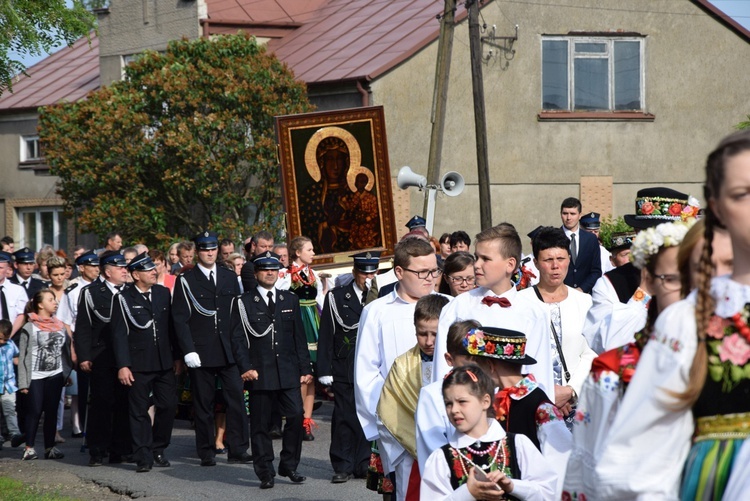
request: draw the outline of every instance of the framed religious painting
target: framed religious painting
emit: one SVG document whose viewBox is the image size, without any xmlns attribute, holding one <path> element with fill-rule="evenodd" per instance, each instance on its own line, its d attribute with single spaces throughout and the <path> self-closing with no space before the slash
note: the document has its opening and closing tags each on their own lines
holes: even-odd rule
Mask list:
<svg viewBox="0 0 750 501">
<path fill-rule="evenodd" d="M 283 192 L 289 240 L 301 234 L 311 239 L 316 253 L 315 264 L 337 263 L 350 260 L 348 256 L 357 252 L 380 251 L 385 255 L 392 255 L 396 240 L 396 233 L 383 108 L 379 107 L 361 108 L 276 117 L 276 127 L 283 184 Z"/>
</svg>

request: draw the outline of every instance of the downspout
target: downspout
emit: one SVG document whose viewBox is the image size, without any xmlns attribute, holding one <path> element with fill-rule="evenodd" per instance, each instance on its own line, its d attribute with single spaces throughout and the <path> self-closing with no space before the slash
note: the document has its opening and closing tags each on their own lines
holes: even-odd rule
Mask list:
<svg viewBox="0 0 750 501">
<path fill-rule="evenodd" d="M 360 81 L 358 79 L 356 82 L 356 87 L 359 93 L 361 94 L 362 98 L 362 107 L 369 107 L 370 103 L 369 92 L 362 86 Z"/>
</svg>

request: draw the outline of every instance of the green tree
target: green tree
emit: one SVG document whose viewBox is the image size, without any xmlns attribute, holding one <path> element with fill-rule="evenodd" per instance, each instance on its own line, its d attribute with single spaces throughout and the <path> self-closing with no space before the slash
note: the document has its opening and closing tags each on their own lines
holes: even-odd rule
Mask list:
<svg viewBox="0 0 750 501">
<path fill-rule="evenodd" d="M 0 0 L 0 95 L 7 90 L 12 91 L 12 80 L 15 75 L 24 72 L 25 66 L 19 61 L 12 58 L 11 52 L 21 55 L 39 55 L 47 53 L 64 42 L 70 45 L 83 36 L 89 36 L 96 24 L 96 16 L 88 11 L 82 0 L 72 0 L 70 7 L 65 0 Z"/>
<path fill-rule="evenodd" d="M 634 230 L 625 222 L 623 217 L 613 218 L 611 215 L 606 217 L 602 218 L 600 228 L 599 237 L 604 247 L 609 249 L 611 245 L 612 235 L 615 233 L 620 233 Z"/>
<path fill-rule="evenodd" d="M 747 120 L 743 121 L 736 125 L 736 129 L 740 130 L 749 129 L 750 129 L 750 115 L 747 115 Z"/>
<path fill-rule="evenodd" d="M 58 191 L 64 201 L 67 214 L 76 217 L 80 229 L 101 236 L 116 228 L 132 240 L 160 244 L 210 228 L 229 238 L 239 238 L 264 227 L 278 233 L 284 223 L 280 191 L 280 170 L 277 163 L 274 116 L 311 111 L 304 84 L 295 80 L 291 71 L 252 39 L 242 34 L 171 42 L 165 54 L 146 52 L 126 68 L 126 79 L 91 93 L 86 100 L 47 107 L 40 113 L 40 137 L 52 174 L 59 176 Z"/>
</svg>

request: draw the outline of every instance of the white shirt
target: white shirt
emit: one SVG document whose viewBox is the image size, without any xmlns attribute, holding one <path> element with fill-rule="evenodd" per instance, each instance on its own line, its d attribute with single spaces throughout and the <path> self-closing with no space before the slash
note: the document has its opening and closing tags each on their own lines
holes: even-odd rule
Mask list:
<svg viewBox="0 0 750 501">
<path fill-rule="evenodd" d="M 199 263 L 198 262 L 197 266 L 209 281 L 211 279 L 210 275 L 212 271 L 213 273 L 213 284 L 216 285 L 217 275 L 216 269 L 216 265 L 214 264 L 212 268 L 207 268 L 201 264 Z"/>
<path fill-rule="evenodd" d="M 525 435 L 515 434 L 515 440 L 516 460 L 521 473 L 521 479 L 512 479 L 514 485 L 512 495 L 521 500 L 538 501 L 547 501 L 555 498 L 555 485 L 558 477 L 555 472 L 529 439 Z M 437 449 L 429 457 L 425 465 L 420 488 L 420 501 L 457 500 L 474 500 L 465 484 L 454 491 L 450 481 L 451 471 L 442 449 Z M 479 440 L 486 442 L 500 440 L 506 435 L 499 423 L 493 419 L 487 419 L 490 423 L 489 430 Z M 464 448 L 474 443 L 476 439 L 462 433 L 454 432 L 449 442 L 454 448 Z"/>
<path fill-rule="evenodd" d="M 611 254 L 605 247 L 599 244 L 600 249 L 601 262 L 602 274 L 609 272 L 616 267 L 612 263 L 610 258 Z"/>
<path fill-rule="evenodd" d="M 526 352 L 538 362 L 529 366 L 523 366 L 523 373 L 533 373 L 537 381 L 553 403 L 554 401 L 554 379 L 549 338 L 549 326 L 548 313 L 543 304 L 535 298 L 531 300 L 519 294 L 513 287 L 501 295 L 510 301 L 511 307 L 503 308 L 498 305 L 486 306 L 481 301 L 486 296 L 494 296 L 491 290 L 480 287 L 459 295 L 443 308 L 439 322 L 434 359 L 434 381 L 441 381 L 450 369 L 445 360 L 446 344 L 448 330 L 455 321 L 476 320 L 483 326 L 505 328 L 523 333 L 527 337 Z"/>
<path fill-rule="evenodd" d="M 274 305 L 277 301 L 276 300 L 276 289 L 275 287 L 271 289 L 266 289 L 259 285 L 258 284 L 257 289 L 257 290 L 259 294 L 266 304 L 268 306 L 269 301 L 268 294 L 270 292 L 271 292 L 273 300 L 274 300 Z"/>
<path fill-rule="evenodd" d="M 634 335 L 645 327 L 647 316 L 647 309 L 644 302 L 636 301 L 633 297 L 626 303 L 621 303 L 616 291 L 607 276 L 602 276 L 596 282 L 591 293 L 593 304 L 587 315 L 583 330 L 584 335 L 591 349 L 598 354 L 627 344 L 634 340 Z"/>
<path fill-rule="evenodd" d="M 4 279 L 0 283 L 6 299 L 6 303 L 10 318 L 6 319 L 14 323 L 18 315 L 23 315 L 28 300 L 28 296 L 24 287 L 13 283 L 6 279 Z M 0 309 L 0 317 L 2 317 L 2 312 Z"/>
<path fill-rule="evenodd" d="M 86 280 L 81 276 L 80 276 L 72 281 L 77 283 L 79 285 L 64 295 L 60 303 L 56 316 L 68 327 L 74 332 L 78 308 L 78 303 L 82 289 L 91 283 Z"/>
<path fill-rule="evenodd" d="M 423 473 L 426 462 L 431 454 L 449 441 L 450 436 L 454 429 L 448 418 L 442 392 L 442 379 L 421 388 L 415 416 L 416 427 L 417 458 L 421 474 Z"/>
<path fill-rule="evenodd" d="M 376 440 L 379 436 L 377 428 L 377 418 L 376 411 L 382 388 L 391 366 L 396 358 L 413 347 L 415 343 L 416 333 L 414 322 L 414 313 L 416 302 L 408 302 L 402 299 L 395 290 L 387 295 L 372 302 L 364 308 L 360 317 L 355 356 L 354 377 L 355 398 L 357 414 L 367 440 Z"/>
</svg>

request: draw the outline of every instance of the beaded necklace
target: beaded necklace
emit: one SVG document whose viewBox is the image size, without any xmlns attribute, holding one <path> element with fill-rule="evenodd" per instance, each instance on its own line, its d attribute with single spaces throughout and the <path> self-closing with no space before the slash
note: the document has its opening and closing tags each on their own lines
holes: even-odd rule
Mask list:
<svg viewBox="0 0 750 501">
<path fill-rule="evenodd" d="M 509 464 L 509 455 L 505 438 L 494 442 L 484 451 L 475 451 L 469 447 L 465 448 L 472 453 L 481 457 L 487 455 L 491 454 L 491 449 L 495 450 L 494 456 L 488 464 L 483 466 L 478 465 L 468 457 L 458 448 L 455 449 L 459 456 L 462 470 L 464 476 L 468 476 L 468 472 L 466 468 L 467 464 L 485 471 L 492 471 L 492 467 L 494 466 L 504 472 L 507 471 Z"/>
</svg>

